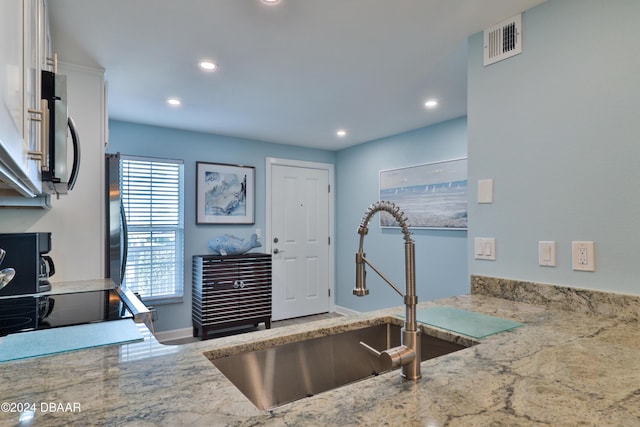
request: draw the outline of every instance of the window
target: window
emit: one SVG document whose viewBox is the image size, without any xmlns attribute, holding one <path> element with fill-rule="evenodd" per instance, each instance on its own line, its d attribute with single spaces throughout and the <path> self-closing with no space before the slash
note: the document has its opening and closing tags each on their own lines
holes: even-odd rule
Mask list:
<svg viewBox="0 0 640 427">
<path fill-rule="evenodd" d="M 124 282 L 133 292 L 138 292 L 145 302 L 170 302 L 182 300 L 184 285 L 183 267 L 184 263 L 184 196 L 184 161 L 125 156 L 121 156 L 121 198 L 127 219 L 128 255 Z"/>
</svg>

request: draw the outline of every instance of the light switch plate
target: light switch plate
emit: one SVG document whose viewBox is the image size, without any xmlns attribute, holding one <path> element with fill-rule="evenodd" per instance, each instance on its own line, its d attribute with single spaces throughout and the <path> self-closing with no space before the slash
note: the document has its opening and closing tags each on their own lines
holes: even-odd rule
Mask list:
<svg viewBox="0 0 640 427">
<path fill-rule="evenodd" d="M 556 267 L 556 241 L 539 241 L 538 244 L 539 266 L 545 266 Z"/>
<path fill-rule="evenodd" d="M 488 260 L 496 260 L 496 238 L 474 238 L 474 253 L 475 259 Z"/>
<path fill-rule="evenodd" d="M 478 203 L 483 204 L 489 204 L 493 203 L 493 179 L 482 179 L 478 181 Z"/>
</svg>

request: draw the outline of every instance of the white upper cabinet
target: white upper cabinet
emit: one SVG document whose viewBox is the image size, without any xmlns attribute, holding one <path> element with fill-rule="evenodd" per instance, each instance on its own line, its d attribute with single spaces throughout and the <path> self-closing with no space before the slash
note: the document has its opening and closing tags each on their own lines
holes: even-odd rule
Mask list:
<svg viewBox="0 0 640 427">
<path fill-rule="evenodd" d="M 23 137 L 24 115 L 23 111 L 24 103 L 23 64 L 23 2 L 19 0 L 5 0 L 0 3 L 0 99 L 0 150 L 0 159 L 8 158 L 4 161 L 18 160 L 21 164 L 24 150 Z M 0 165 L 0 176 L 10 171 L 4 169 L 9 166 Z"/>
<path fill-rule="evenodd" d="M 43 0 L 1 0 L 0 5 L 0 182 L 0 197 L 19 195 L 32 198 L 42 193 L 42 186 L 40 178 L 41 158 L 41 148 L 44 144 L 42 130 L 42 109 L 40 91 L 41 69 L 47 66 L 50 47 L 48 21 Z"/>
<path fill-rule="evenodd" d="M 27 162 L 25 166 L 25 171 L 30 182 L 35 183 L 39 193 L 42 186 L 40 182 L 40 171 L 42 164 L 42 157 L 46 155 L 42 147 L 47 144 L 43 139 L 42 125 L 41 80 L 42 58 L 44 51 L 44 35 L 48 28 L 48 22 L 45 13 L 43 0 L 24 0 L 24 6 L 24 97 L 24 137 L 27 150 Z"/>
</svg>

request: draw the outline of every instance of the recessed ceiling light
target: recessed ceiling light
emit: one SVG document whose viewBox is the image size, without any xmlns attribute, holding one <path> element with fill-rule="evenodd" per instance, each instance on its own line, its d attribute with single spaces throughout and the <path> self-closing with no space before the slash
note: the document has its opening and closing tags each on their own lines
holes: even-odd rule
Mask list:
<svg viewBox="0 0 640 427">
<path fill-rule="evenodd" d="M 345 137 L 347 133 L 346 130 L 342 129 L 341 129 L 336 132 L 336 134 L 337 136 L 343 138 L 341 137 Z"/>
<path fill-rule="evenodd" d="M 168 97 L 167 102 L 170 106 L 177 106 L 181 105 L 181 101 L 179 99 L 175 98 L 169 98 Z"/>
<path fill-rule="evenodd" d="M 427 100 L 424 105 L 425 105 L 425 107 L 430 109 L 434 108 L 438 105 L 438 101 L 433 99 L 429 99 L 431 100 Z"/>
<path fill-rule="evenodd" d="M 217 64 L 214 63 L 214 62 L 206 60 L 204 60 L 199 63 L 200 68 L 206 71 L 213 71 L 217 69 Z"/>
<path fill-rule="evenodd" d="M 260 0 L 264 3 L 269 5 L 273 5 L 280 2 L 280 0 Z"/>
</svg>

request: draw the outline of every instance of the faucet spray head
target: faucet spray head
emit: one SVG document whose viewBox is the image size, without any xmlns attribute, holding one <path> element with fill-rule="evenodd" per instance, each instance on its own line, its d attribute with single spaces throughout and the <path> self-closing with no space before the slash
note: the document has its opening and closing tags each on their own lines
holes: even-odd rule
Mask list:
<svg viewBox="0 0 640 427">
<path fill-rule="evenodd" d="M 369 291 L 366 287 L 366 275 L 364 259 L 365 254 L 360 249 L 356 254 L 356 284 L 353 290 L 353 295 L 360 296 L 364 296 L 369 294 Z"/>
</svg>

